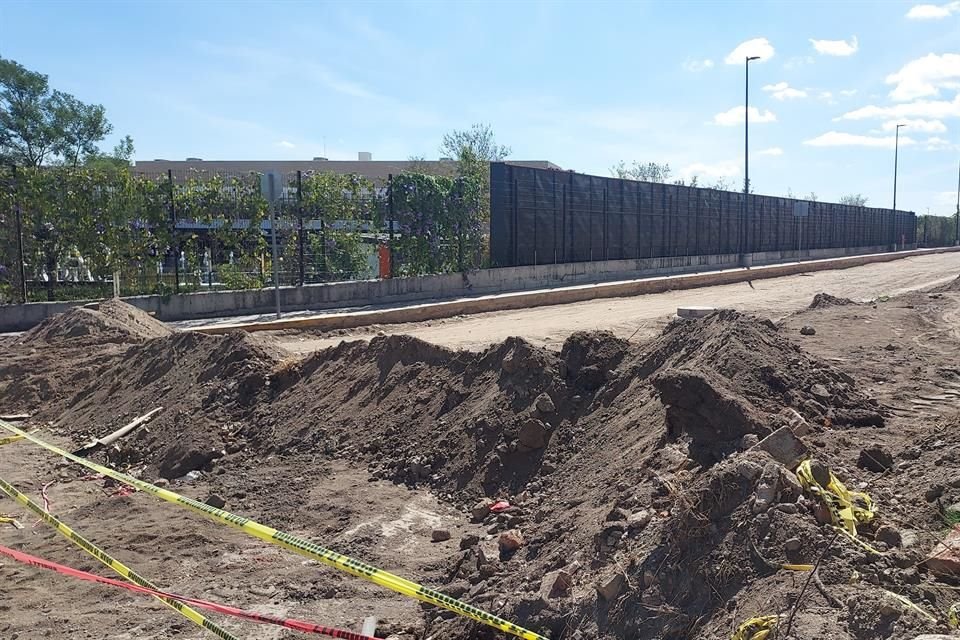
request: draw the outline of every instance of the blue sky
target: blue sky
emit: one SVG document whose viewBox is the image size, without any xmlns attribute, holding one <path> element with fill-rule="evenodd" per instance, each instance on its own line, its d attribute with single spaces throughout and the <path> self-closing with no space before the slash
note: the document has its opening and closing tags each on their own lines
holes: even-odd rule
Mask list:
<svg viewBox="0 0 960 640">
<path fill-rule="evenodd" d="M 53 86 L 105 106 L 118 135 L 132 134 L 139 159 L 243 159 L 356 158 L 356 151 L 371 151 L 375 159 L 436 158 L 442 133 L 478 122 L 489 122 L 516 159 L 546 159 L 572 170 L 605 175 L 618 160 L 668 162 L 676 174 L 712 181 L 721 176 L 743 185 L 743 53 L 760 54 L 765 59 L 751 64 L 751 181 L 757 193 L 804 195 L 814 190 L 823 201 L 860 191 L 876 206 L 892 205 L 893 125 L 908 122 L 901 134 L 898 207 L 945 215 L 954 212 L 960 156 L 960 2 L 925 4 L 914 2 L 403 2 L 182 2 L 0 2 L 0 54 L 49 75 Z"/>
</svg>

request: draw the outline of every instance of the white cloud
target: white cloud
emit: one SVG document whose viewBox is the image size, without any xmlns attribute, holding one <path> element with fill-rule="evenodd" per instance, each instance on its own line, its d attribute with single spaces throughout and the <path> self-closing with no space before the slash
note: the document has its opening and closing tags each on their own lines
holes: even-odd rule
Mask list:
<svg viewBox="0 0 960 640">
<path fill-rule="evenodd" d="M 714 64 L 713 60 L 709 59 L 698 60 L 688 59 L 682 65 L 683 69 L 689 72 L 701 72 L 713 68 Z"/>
<path fill-rule="evenodd" d="M 714 124 L 722 126 L 738 126 L 744 122 L 745 108 L 741 105 L 715 115 L 713 119 Z M 776 118 L 775 114 L 768 110 L 761 112 L 755 107 L 749 107 L 749 120 L 751 124 L 756 123 L 766 123 L 775 122 Z"/>
<path fill-rule="evenodd" d="M 929 119 L 943 119 L 953 117 L 960 117 L 960 93 L 952 101 L 938 100 L 923 100 L 887 106 L 869 105 L 846 113 L 835 120 L 861 120 L 874 118 L 899 119 L 910 117 Z"/>
<path fill-rule="evenodd" d="M 818 98 L 826 102 L 831 103 L 833 99 L 833 95 L 831 91 L 824 90 L 819 92 Z"/>
<path fill-rule="evenodd" d="M 695 176 L 701 179 L 708 178 L 719 179 L 739 175 L 740 171 L 740 165 L 739 161 L 724 161 L 716 163 L 693 163 L 684 167 L 679 170 L 678 175 L 681 179 L 688 181 Z"/>
<path fill-rule="evenodd" d="M 745 63 L 745 58 L 749 56 L 758 56 L 761 62 L 765 61 L 773 57 L 775 53 L 774 48 L 767 38 L 756 38 L 744 42 L 739 45 L 725 57 L 725 63 L 731 65 L 739 65 Z"/>
<path fill-rule="evenodd" d="M 819 54 L 824 55 L 843 57 L 852 55 L 857 52 L 859 47 L 857 37 L 853 36 L 849 42 L 842 40 L 825 40 L 809 39 L 814 48 Z"/>
<path fill-rule="evenodd" d="M 771 147 L 758 152 L 759 155 L 772 156 L 780 156 L 784 154 L 783 149 L 778 147 Z"/>
<path fill-rule="evenodd" d="M 831 131 L 803 142 L 807 146 L 823 147 L 856 146 L 893 149 L 896 143 L 895 136 L 888 136 L 878 137 L 852 134 L 844 132 Z M 902 146 L 907 146 L 916 143 L 913 139 L 902 135 L 898 143 Z"/>
<path fill-rule="evenodd" d="M 960 145 L 953 143 L 946 139 L 934 136 L 927 139 L 925 143 L 926 145 L 926 150 L 931 151 L 951 151 L 960 150 Z"/>
<path fill-rule="evenodd" d="M 886 77 L 885 83 L 896 85 L 889 95 L 896 101 L 907 101 L 929 96 L 938 96 L 941 89 L 960 89 L 960 54 L 948 54 L 940 55 L 932 54 L 910 61 L 897 72 Z"/>
<path fill-rule="evenodd" d="M 297 146 L 296 145 L 286 140 L 282 140 L 278 142 L 277 141 L 276 146 L 287 149 L 293 149 Z"/>
<path fill-rule="evenodd" d="M 881 130 L 887 132 L 895 132 L 897 124 L 904 124 L 910 132 L 935 133 L 942 133 L 947 131 L 947 128 L 943 122 L 939 120 L 905 119 L 899 120 L 890 120 L 882 124 Z"/>
<path fill-rule="evenodd" d="M 923 4 L 913 6 L 905 16 L 909 19 L 921 20 L 940 19 L 948 17 L 953 13 L 960 13 L 960 2 L 951 2 L 943 5 Z"/>
<path fill-rule="evenodd" d="M 840 90 L 839 93 L 842 96 L 847 97 L 851 97 L 857 94 L 858 90 L 856 89 L 850 89 L 848 90 Z"/>
<path fill-rule="evenodd" d="M 780 83 L 764 86 L 763 91 L 769 92 L 773 98 L 783 101 L 784 100 L 807 97 L 806 91 L 790 87 L 787 82 L 780 82 Z"/>
</svg>

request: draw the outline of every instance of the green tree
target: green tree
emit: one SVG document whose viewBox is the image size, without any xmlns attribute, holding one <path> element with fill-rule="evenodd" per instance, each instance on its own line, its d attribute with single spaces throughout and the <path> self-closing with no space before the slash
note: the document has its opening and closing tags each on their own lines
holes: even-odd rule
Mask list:
<svg viewBox="0 0 960 640">
<path fill-rule="evenodd" d="M 512 153 L 511 147 L 497 143 L 491 125 L 483 123 L 475 123 L 467 130 L 456 130 L 444 135 L 440 147 L 441 157 L 449 157 L 457 162 L 457 176 L 478 182 L 482 187 L 484 195 L 481 204 L 480 212 L 481 221 L 489 222 L 490 163 L 502 161 Z"/>
<path fill-rule="evenodd" d="M 649 162 L 643 163 L 634 161 L 629 167 L 624 161 L 620 161 L 619 163 L 610 168 L 613 176 L 621 179 L 625 179 L 649 182 L 661 183 L 665 183 L 669 182 L 672 171 L 668 163 L 663 163 Z"/>
<path fill-rule="evenodd" d="M 47 76 L 31 71 L 14 61 L 0 58 L 0 155 L 4 160 L 27 166 L 40 166 L 52 151 L 61 137 L 52 104 Z"/>
<path fill-rule="evenodd" d="M 83 157 L 97 153 L 96 143 L 102 141 L 112 130 L 103 106 L 86 104 L 71 95 L 51 89 L 46 75 L 27 69 L 16 61 L 0 58 L 0 159 L 27 167 L 39 167 L 56 157 L 69 166 L 77 166 Z"/>
<path fill-rule="evenodd" d="M 73 96 L 54 90 L 51 101 L 55 121 L 60 129 L 59 134 L 60 138 L 53 147 L 53 151 L 62 158 L 65 164 L 75 167 L 79 165 L 82 157 L 95 155 L 99 152 L 96 144 L 112 132 L 113 127 L 106 119 L 105 110 L 102 105 L 85 104 Z"/>
<path fill-rule="evenodd" d="M 868 198 L 858 193 L 856 194 L 849 194 L 841 196 L 839 200 L 840 204 L 862 207 L 866 205 Z"/>
<path fill-rule="evenodd" d="M 104 170 L 126 168 L 130 168 L 135 151 L 134 143 L 131 135 L 126 135 L 114 148 L 112 152 L 108 154 L 97 152 L 86 157 L 84 163 L 88 167 Z"/>
</svg>

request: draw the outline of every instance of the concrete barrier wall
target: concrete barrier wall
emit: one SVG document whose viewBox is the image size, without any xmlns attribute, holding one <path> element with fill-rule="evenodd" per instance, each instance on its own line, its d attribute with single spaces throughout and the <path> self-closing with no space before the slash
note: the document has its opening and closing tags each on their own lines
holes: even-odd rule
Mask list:
<svg viewBox="0 0 960 640">
<path fill-rule="evenodd" d="M 339 309 L 466 298 L 498 293 L 517 292 L 664 276 L 714 272 L 737 267 L 741 261 L 738 254 L 669 257 L 646 259 L 589 262 L 488 269 L 471 272 L 416 277 L 334 283 L 281 288 L 281 306 L 286 311 Z M 168 321 L 273 313 L 275 309 L 274 289 L 201 292 L 163 297 L 154 295 L 127 297 L 125 301 Z M 27 330 L 48 317 L 92 301 L 76 301 L 0 306 L 0 332 Z M 799 252 L 801 260 L 819 260 L 870 253 L 868 262 L 897 259 L 914 253 L 899 252 L 882 254 L 891 247 L 871 247 L 858 250 L 840 249 Z M 798 260 L 798 252 L 767 252 L 750 255 L 754 267 Z M 938 250 L 923 250 L 926 254 L 953 249 L 946 248 Z M 625 296 L 645 292 L 634 288 Z"/>
</svg>

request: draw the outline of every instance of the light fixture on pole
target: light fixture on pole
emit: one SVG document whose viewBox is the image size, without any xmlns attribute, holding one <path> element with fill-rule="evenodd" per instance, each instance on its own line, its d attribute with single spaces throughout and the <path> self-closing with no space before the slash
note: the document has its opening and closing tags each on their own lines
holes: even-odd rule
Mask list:
<svg viewBox="0 0 960 640">
<path fill-rule="evenodd" d="M 893 197 L 893 210 L 896 211 L 897 180 L 898 158 L 899 132 L 899 128 L 907 126 L 904 124 L 896 124 L 895 143 L 895 169 L 894 174 Z"/>
<path fill-rule="evenodd" d="M 741 210 L 741 248 L 742 262 L 746 263 L 748 260 L 747 256 L 749 249 L 746 245 L 748 235 L 746 231 L 746 226 L 748 218 L 749 180 L 749 70 L 749 62 L 760 59 L 760 56 L 745 56 L 745 156 L 744 201 Z M 750 266 L 746 264 L 743 266 Z"/>
</svg>

